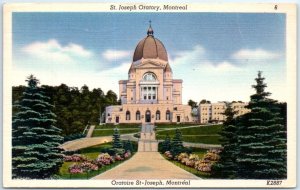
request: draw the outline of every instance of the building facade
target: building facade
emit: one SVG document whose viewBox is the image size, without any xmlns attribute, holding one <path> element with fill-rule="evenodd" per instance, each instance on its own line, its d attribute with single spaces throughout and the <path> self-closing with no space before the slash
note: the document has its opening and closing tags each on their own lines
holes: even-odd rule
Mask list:
<svg viewBox="0 0 300 190">
<path fill-rule="evenodd" d="M 224 113 L 227 107 L 225 102 L 220 102 L 216 103 L 207 103 L 199 104 L 199 109 L 198 107 L 199 115 L 199 121 L 201 124 L 210 123 L 223 123 L 226 118 L 226 116 L 222 113 Z M 251 111 L 245 107 L 249 104 L 242 102 L 232 102 L 231 105 L 236 114 L 235 113 L 235 117 L 242 115 L 249 112 Z"/>
<path fill-rule="evenodd" d="M 138 43 L 133 56 L 133 60 L 128 72 L 128 80 L 119 80 L 119 96 L 121 100 L 121 105 L 117 106 L 110 106 L 106 108 L 106 123 L 142 123 L 146 122 L 157 123 L 184 122 L 192 122 L 191 106 L 186 105 L 182 105 L 182 79 L 173 79 L 173 73 L 168 58 L 167 52 L 162 42 L 154 37 L 154 32 L 150 24 L 150 26 L 147 32 L 147 36 Z"/>
</svg>

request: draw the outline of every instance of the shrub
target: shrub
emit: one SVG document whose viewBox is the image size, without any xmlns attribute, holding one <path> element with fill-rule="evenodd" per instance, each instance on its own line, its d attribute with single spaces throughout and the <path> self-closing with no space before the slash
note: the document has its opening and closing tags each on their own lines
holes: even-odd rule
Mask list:
<svg viewBox="0 0 300 190">
<path fill-rule="evenodd" d="M 69 173 L 74 174 L 79 173 L 83 173 L 83 170 L 79 164 L 75 164 L 71 165 L 68 169 L 69 171 Z"/>
<path fill-rule="evenodd" d="M 115 155 L 123 155 L 125 152 L 126 151 L 122 148 L 116 148 L 114 149 Z"/>
<path fill-rule="evenodd" d="M 211 172 L 212 165 L 217 161 L 220 159 L 219 153 L 222 152 L 218 149 L 210 149 L 203 157 L 203 159 L 196 161 L 195 165 L 195 169 L 199 170 L 200 171 L 207 172 Z"/>
<path fill-rule="evenodd" d="M 185 158 L 188 158 L 189 157 L 187 153 L 180 153 L 177 158 L 180 162 L 181 161 Z"/>
<path fill-rule="evenodd" d="M 212 164 L 209 160 L 200 160 L 196 162 L 195 163 L 195 167 L 194 165 L 195 169 L 196 169 L 203 172 L 211 172 L 211 168 Z"/>
<path fill-rule="evenodd" d="M 97 162 L 102 164 L 103 165 L 108 165 L 114 162 L 115 160 L 107 153 L 103 153 L 99 154 L 96 160 Z"/>
<path fill-rule="evenodd" d="M 63 158 L 65 162 L 79 162 L 87 160 L 85 159 L 87 158 L 79 154 L 75 154 L 73 155 L 64 155 L 64 158 Z"/>
<path fill-rule="evenodd" d="M 198 155 L 194 154 L 190 154 L 189 157 L 189 159 L 195 161 L 199 161 L 200 160 Z"/>
<path fill-rule="evenodd" d="M 209 150 L 204 156 L 204 159 L 214 161 L 218 161 L 220 158 L 219 154 L 221 151 L 217 149 L 213 149 Z"/>
<path fill-rule="evenodd" d="M 130 157 L 131 157 L 131 153 L 132 152 L 128 151 L 124 154 L 124 158 L 126 159 Z"/>
<path fill-rule="evenodd" d="M 98 165 L 92 163 L 88 161 L 86 161 L 82 163 L 81 162 L 80 167 L 81 167 L 83 171 L 98 170 Z"/>
<path fill-rule="evenodd" d="M 166 151 L 164 154 L 168 159 L 172 159 L 173 157 L 170 151 Z"/>
<path fill-rule="evenodd" d="M 68 155 L 79 154 L 80 151 L 78 150 L 74 150 L 76 151 L 65 151 L 61 152 L 65 155 Z"/>
<path fill-rule="evenodd" d="M 114 159 L 117 161 L 121 161 L 125 159 L 123 158 L 119 155 L 115 155 Z"/>
<path fill-rule="evenodd" d="M 190 167 L 194 167 L 195 166 L 195 162 L 197 162 L 193 160 L 187 159 L 187 162 L 186 160 L 185 165 L 186 165 Z"/>
</svg>

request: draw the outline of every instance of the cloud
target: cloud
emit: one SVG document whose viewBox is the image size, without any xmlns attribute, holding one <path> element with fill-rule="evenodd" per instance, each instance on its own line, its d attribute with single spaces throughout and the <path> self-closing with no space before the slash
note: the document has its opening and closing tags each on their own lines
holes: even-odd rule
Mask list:
<svg viewBox="0 0 300 190">
<path fill-rule="evenodd" d="M 175 65 L 197 64 L 202 60 L 204 59 L 206 50 L 202 47 L 203 46 L 197 45 L 196 46 L 192 48 L 194 49 L 188 51 L 188 50 L 183 51 L 175 53 L 174 59 L 172 60 L 173 59 L 169 60 Z"/>
<path fill-rule="evenodd" d="M 236 60 L 269 60 L 276 59 L 282 56 L 281 55 L 281 54 L 276 53 L 262 49 L 258 48 L 259 49 L 242 49 L 232 54 L 231 58 L 235 59 Z"/>
<path fill-rule="evenodd" d="M 40 41 L 34 42 L 22 48 L 22 52 L 23 52 L 35 58 L 39 58 L 45 60 L 50 60 L 54 62 L 65 63 L 72 63 L 77 62 L 78 58 L 84 59 L 91 58 L 94 54 L 90 51 L 85 49 L 81 46 L 77 44 L 71 43 L 65 46 L 61 45 L 58 41 L 54 39 L 50 39 L 49 41 L 43 42 Z"/>
<path fill-rule="evenodd" d="M 202 70 L 204 69 L 217 72 L 232 71 L 238 71 L 242 69 L 238 67 L 231 63 L 232 62 L 226 61 L 221 61 L 223 62 L 214 63 L 214 64 L 210 62 L 207 62 L 195 69 L 202 69 Z"/>
<path fill-rule="evenodd" d="M 114 60 L 118 60 L 124 58 L 125 58 L 131 55 L 131 51 L 119 50 L 113 50 L 109 49 L 105 51 L 102 54 L 102 55 L 105 59 L 110 61 Z"/>
<path fill-rule="evenodd" d="M 199 70 L 216 71 L 234 71 L 240 69 L 232 63 L 226 60 L 222 60 L 218 61 L 212 59 L 210 56 L 208 51 L 200 45 L 195 45 L 192 50 L 188 51 L 184 51 L 178 52 L 175 55 L 173 60 L 170 60 L 172 65 L 174 66 L 175 70 L 179 70 L 179 71 L 183 69 L 186 70 L 189 68 L 195 71 Z"/>
<path fill-rule="evenodd" d="M 104 91 L 112 90 L 118 94 L 119 90 L 118 80 L 127 80 L 127 72 L 130 67 L 131 63 L 127 62 L 122 62 L 119 66 L 98 72 L 94 72 L 90 70 L 86 71 L 82 70 L 78 71 L 78 70 L 66 69 L 40 70 L 34 70 L 28 67 L 22 68 L 17 67 L 13 69 L 13 75 L 15 76 L 12 82 L 14 86 L 22 85 L 26 85 L 25 79 L 31 74 L 34 74 L 40 81 L 42 85 L 51 85 L 56 86 L 62 83 L 66 84 L 69 86 L 81 88 L 85 83 L 90 89 L 95 88 L 100 88 Z"/>
</svg>

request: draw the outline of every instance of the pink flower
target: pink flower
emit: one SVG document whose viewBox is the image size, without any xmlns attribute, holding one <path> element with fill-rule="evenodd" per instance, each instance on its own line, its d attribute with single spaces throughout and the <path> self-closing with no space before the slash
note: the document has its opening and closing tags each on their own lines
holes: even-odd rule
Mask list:
<svg viewBox="0 0 300 190">
<path fill-rule="evenodd" d="M 131 152 L 129 151 L 125 153 L 124 156 L 125 159 L 129 158 L 131 156 Z"/>
</svg>

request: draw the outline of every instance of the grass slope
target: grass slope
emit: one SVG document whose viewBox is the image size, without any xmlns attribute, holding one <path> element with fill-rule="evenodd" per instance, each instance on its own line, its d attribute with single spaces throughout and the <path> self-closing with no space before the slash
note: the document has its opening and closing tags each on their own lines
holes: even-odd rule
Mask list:
<svg viewBox="0 0 300 190">
<path fill-rule="evenodd" d="M 94 128 L 97 129 L 115 129 L 113 128 L 118 127 L 119 129 L 126 128 L 139 128 L 140 125 L 138 124 L 121 124 L 117 125 L 111 124 L 105 124 L 103 125 L 98 125 Z"/>
<path fill-rule="evenodd" d="M 181 132 L 182 133 L 183 141 L 188 142 L 196 143 L 213 144 L 220 144 L 219 139 L 220 135 L 218 134 L 221 130 L 222 125 L 212 125 L 210 126 L 202 126 L 190 128 L 186 128 L 180 129 L 178 126 L 178 128 Z M 163 140 L 168 133 L 171 138 L 175 135 L 175 129 L 170 130 L 159 131 L 157 131 L 156 135 L 157 139 L 161 139 Z"/>
<path fill-rule="evenodd" d="M 93 137 L 108 136 L 112 136 L 114 132 L 114 129 L 106 129 L 100 130 L 102 129 L 96 129 L 98 130 L 94 130 L 92 136 Z M 121 134 L 126 134 L 139 132 L 140 130 L 139 128 L 133 129 L 123 129 L 119 128 L 120 135 Z"/>
</svg>

